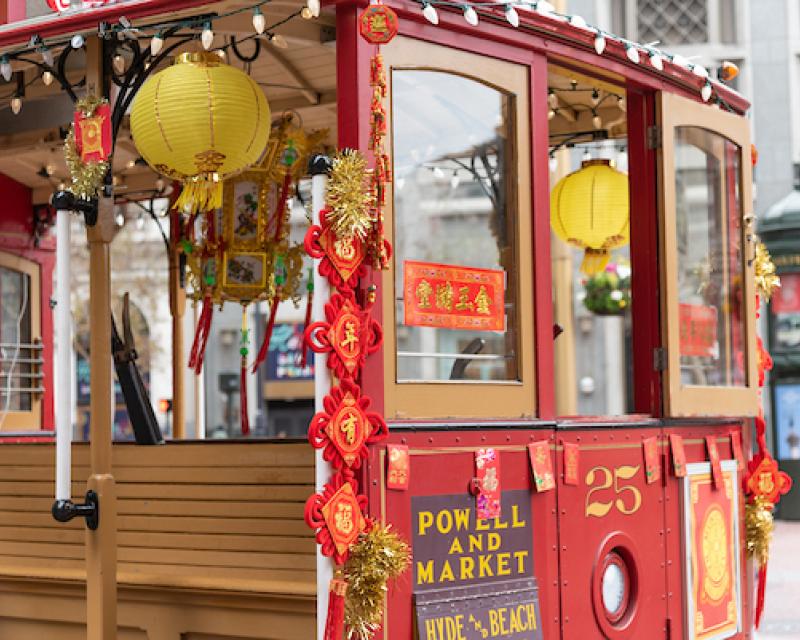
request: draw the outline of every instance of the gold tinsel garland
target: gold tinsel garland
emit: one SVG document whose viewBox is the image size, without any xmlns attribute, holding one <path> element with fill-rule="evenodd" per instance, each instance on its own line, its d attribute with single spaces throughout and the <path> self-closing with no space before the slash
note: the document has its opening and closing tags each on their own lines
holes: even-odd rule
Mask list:
<svg viewBox="0 0 800 640">
<path fill-rule="evenodd" d="M 344 569 L 348 585 L 345 609 L 345 622 L 347 626 L 347 636 L 349 640 L 369 640 L 381 626 L 388 581 L 395 579 L 408 568 L 411 559 L 410 546 L 391 529 L 391 525 L 374 523 L 369 531 L 363 534 L 350 550 L 348 559 Z"/>
<path fill-rule="evenodd" d="M 358 236 L 361 240 L 366 238 L 373 225 L 372 211 L 373 199 L 368 182 L 369 174 L 365 157 L 356 151 L 346 149 L 333 156 L 330 177 L 327 189 L 327 204 L 330 210 L 327 218 L 338 238 Z"/>
<path fill-rule="evenodd" d="M 769 549 L 774 528 L 774 521 L 772 511 L 772 505 L 765 497 L 756 497 L 753 502 L 746 504 L 745 509 L 746 549 L 748 556 L 756 560 L 761 567 L 767 563 L 769 556 Z"/>
<path fill-rule="evenodd" d="M 71 191 L 81 199 L 93 199 L 102 186 L 110 165 L 109 161 L 84 163 L 77 147 L 75 135 L 75 127 L 73 123 L 65 141 L 64 148 L 65 161 L 71 177 Z M 88 117 L 93 115 L 99 106 L 106 104 L 107 100 L 92 95 L 88 95 L 76 103 L 76 110 Z"/>
<path fill-rule="evenodd" d="M 754 264 L 755 282 L 759 294 L 763 300 L 768 301 L 776 288 L 780 287 L 780 279 L 776 272 L 776 267 L 772 260 L 769 252 L 763 242 L 756 243 L 756 251 Z"/>
</svg>

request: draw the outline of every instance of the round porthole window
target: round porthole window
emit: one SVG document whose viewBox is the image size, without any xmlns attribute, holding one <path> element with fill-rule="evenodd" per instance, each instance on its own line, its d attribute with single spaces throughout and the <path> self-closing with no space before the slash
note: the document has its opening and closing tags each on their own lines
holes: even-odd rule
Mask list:
<svg viewBox="0 0 800 640">
<path fill-rule="evenodd" d="M 619 622 L 626 613 L 630 599 L 630 580 L 628 571 L 625 561 L 617 552 L 612 550 L 605 558 L 602 565 L 601 592 L 603 606 L 608 620 L 613 624 Z"/>
</svg>

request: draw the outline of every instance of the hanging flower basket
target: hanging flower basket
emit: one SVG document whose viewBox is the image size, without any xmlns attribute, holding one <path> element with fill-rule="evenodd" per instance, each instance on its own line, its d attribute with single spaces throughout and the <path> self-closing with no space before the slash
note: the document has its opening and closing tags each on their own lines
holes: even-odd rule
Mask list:
<svg viewBox="0 0 800 640">
<path fill-rule="evenodd" d="M 606 316 L 615 315 L 623 315 L 631 303 L 630 282 L 630 268 L 626 265 L 620 265 L 610 262 L 603 271 L 584 281 L 585 295 L 583 302 L 586 308 L 593 313 Z"/>
</svg>

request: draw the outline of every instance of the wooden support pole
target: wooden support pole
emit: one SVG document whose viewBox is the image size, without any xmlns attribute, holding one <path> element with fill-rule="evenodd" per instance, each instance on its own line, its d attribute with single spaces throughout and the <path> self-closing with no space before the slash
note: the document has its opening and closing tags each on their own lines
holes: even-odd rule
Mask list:
<svg viewBox="0 0 800 640">
<path fill-rule="evenodd" d="M 170 218 L 169 282 L 169 295 L 172 326 L 172 439 L 182 439 L 186 438 L 185 427 L 185 418 L 184 387 L 185 369 L 183 345 L 184 337 L 183 325 L 186 303 L 186 294 L 180 283 L 180 259 L 177 239 L 180 235 L 179 224 L 179 216 L 172 214 Z"/>
<path fill-rule="evenodd" d="M 90 457 L 91 473 L 87 488 L 97 492 L 99 500 L 99 527 L 93 531 L 87 528 L 86 539 L 87 596 L 87 640 L 115 640 L 117 636 L 117 562 L 116 489 L 112 473 L 113 387 L 111 341 L 110 243 L 114 233 L 113 198 L 100 197 L 98 217 L 95 226 L 87 228 L 90 256 Z M 87 79 L 87 93 L 100 96 L 105 94 L 103 42 L 98 37 L 90 37 L 86 41 Z"/>
</svg>

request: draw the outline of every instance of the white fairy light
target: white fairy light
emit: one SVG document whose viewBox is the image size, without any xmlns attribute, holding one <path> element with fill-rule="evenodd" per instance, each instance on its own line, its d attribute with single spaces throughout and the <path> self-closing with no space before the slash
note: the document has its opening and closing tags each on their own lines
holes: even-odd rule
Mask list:
<svg viewBox="0 0 800 640">
<path fill-rule="evenodd" d="M 277 48 L 282 49 L 287 49 L 289 45 L 286 39 L 282 35 L 278 34 L 272 34 L 269 38 L 270 43 Z"/>
<path fill-rule="evenodd" d="M 556 115 L 557 113 L 555 109 L 549 109 L 548 112 L 548 120 L 552 120 Z"/>
<path fill-rule="evenodd" d="M 43 45 L 40 51 L 43 63 L 47 66 L 52 67 L 54 63 L 54 57 L 52 52 L 50 49 Z"/>
<path fill-rule="evenodd" d="M 543 15 L 547 15 L 555 12 L 555 8 L 553 4 L 545 0 L 539 0 L 536 4 L 536 11 Z"/>
<path fill-rule="evenodd" d="M 321 8 L 320 0 L 307 0 L 307 7 L 311 14 L 311 16 L 315 18 L 319 17 Z"/>
<path fill-rule="evenodd" d="M 596 107 L 599 103 L 601 99 L 599 91 L 597 88 L 594 88 L 592 92 L 591 101 L 593 106 Z"/>
<path fill-rule="evenodd" d="M 581 16 L 577 15 L 574 15 L 569 18 L 569 24 L 577 28 L 586 29 L 588 25 L 585 19 Z"/>
<path fill-rule="evenodd" d="M 214 38 L 214 34 L 211 23 L 207 22 L 205 24 L 201 34 L 201 41 L 203 46 L 205 50 L 209 50 L 213 45 Z"/>
<path fill-rule="evenodd" d="M 587 149 L 582 156 L 582 161 L 585 162 L 592 160 L 592 156 L 590 151 Z"/>
<path fill-rule="evenodd" d="M 470 5 L 464 5 L 463 13 L 465 21 L 472 26 L 477 26 L 479 22 L 479 18 L 477 13 L 474 8 Z"/>
<path fill-rule="evenodd" d="M 151 40 L 150 47 L 150 52 L 152 56 L 156 56 L 160 53 L 162 49 L 164 44 L 163 36 L 160 32 L 155 34 Z"/>
<path fill-rule="evenodd" d="M 617 100 L 617 105 L 620 110 L 624 112 L 628 111 L 627 110 L 627 106 L 626 99 L 623 97 L 619 97 Z"/>
<path fill-rule="evenodd" d="M 124 57 L 120 54 L 116 54 L 113 58 L 112 63 L 115 71 L 119 74 L 124 73 L 125 69 L 125 61 Z"/>
<path fill-rule="evenodd" d="M 253 8 L 253 16 L 252 20 L 254 29 L 258 35 L 262 35 L 266 29 L 266 19 L 259 5 Z"/>
<path fill-rule="evenodd" d="M 443 171 L 439 166 L 435 166 L 433 169 L 433 176 L 437 179 L 442 180 L 445 176 L 445 175 Z"/>
<path fill-rule="evenodd" d="M 505 16 L 508 22 L 515 28 L 519 26 L 519 16 L 517 12 L 511 4 L 507 4 L 505 12 Z"/>
<path fill-rule="evenodd" d="M 7 55 L 3 55 L 0 59 L 0 74 L 6 82 L 10 82 L 12 77 L 13 72 L 9 57 Z"/>
<path fill-rule="evenodd" d="M 451 178 L 450 183 L 452 189 L 454 190 L 459 186 L 460 182 L 460 177 L 457 171 L 458 170 L 454 170 L 453 175 Z"/>
<path fill-rule="evenodd" d="M 54 78 L 53 74 L 49 71 L 44 71 L 42 75 L 42 80 L 44 85 L 46 86 L 50 86 L 53 82 Z"/>
<path fill-rule="evenodd" d="M 554 90 L 550 89 L 548 92 L 548 102 L 549 106 L 553 109 L 557 108 L 559 105 L 559 100 L 557 95 Z"/>
<path fill-rule="evenodd" d="M 85 43 L 84 35 L 77 34 L 72 37 L 70 42 L 73 49 L 79 49 L 83 47 Z"/>
<path fill-rule="evenodd" d="M 19 96 L 14 96 L 11 100 L 10 104 L 12 112 L 17 115 L 21 112 L 23 104 L 22 98 Z"/>
<path fill-rule="evenodd" d="M 636 64 L 640 63 L 640 55 L 638 49 L 634 46 L 627 44 L 625 45 L 626 55 L 630 61 Z"/>
<path fill-rule="evenodd" d="M 602 32 L 598 31 L 595 37 L 594 42 L 594 46 L 595 50 L 598 55 L 602 55 L 606 47 L 606 41 L 605 37 Z"/>
<path fill-rule="evenodd" d="M 678 54 L 677 54 L 672 57 L 671 62 L 677 66 L 686 67 L 690 64 L 688 60 L 684 57 Z"/>
<path fill-rule="evenodd" d="M 557 170 L 558 166 L 558 162 L 557 158 L 553 155 L 551 155 L 550 154 L 548 162 L 549 170 L 552 174 L 553 173 Z"/>
<path fill-rule="evenodd" d="M 701 96 L 704 102 L 708 102 L 711 97 L 713 88 L 710 82 L 707 80 L 701 90 Z"/>
<path fill-rule="evenodd" d="M 651 49 L 648 53 L 649 62 L 653 67 L 659 71 L 663 71 L 663 57 L 657 50 Z"/>
<path fill-rule="evenodd" d="M 700 65 L 692 65 L 692 73 L 697 76 L 701 78 L 708 78 L 709 72 L 704 66 Z"/>
<path fill-rule="evenodd" d="M 602 119 L 601 118 L 597 113 L 593 111 L 593 113 L 592 124 L 595 129 L 602 129 L 603 125 Z"/>
<path fill-rule="evenodd" d="M 423 10 L 423 15 L 429 23 L 434 25 L 438 25 L 439 21 L 438 13 L 436 9 L 433 5 L 429 3 L 425 3 Z"/>
</svg>

